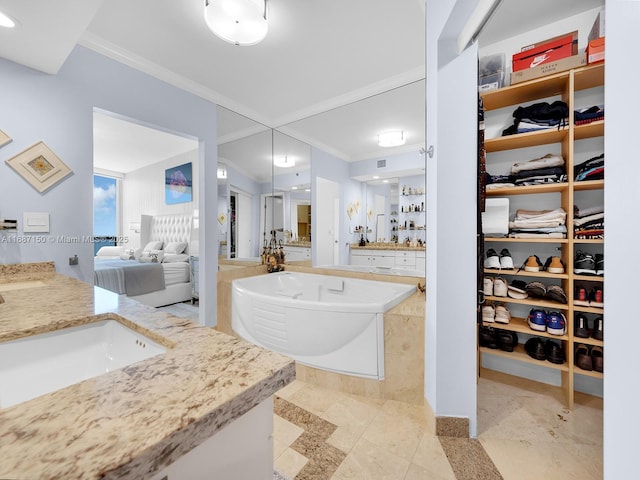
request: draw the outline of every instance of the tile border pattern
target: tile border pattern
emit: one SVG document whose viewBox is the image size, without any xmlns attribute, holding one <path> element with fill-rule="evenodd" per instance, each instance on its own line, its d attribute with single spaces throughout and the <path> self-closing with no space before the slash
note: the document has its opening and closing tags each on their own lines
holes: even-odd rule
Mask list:
<svg viewBox="0 0 640 480">
<path fill-rule="evenodd" d="M 317 480 L 330 479 L 346 456 L 344 452 L 326 442 L 329 437 L 336 430 L 337 426 L 306 410 L 276 395 L 274 399 L 274 413 L 284 419 L 305 430 L 289 447 L 309 460 L 299 473 L 295 476 L 295 480 Z"/>
</svg>

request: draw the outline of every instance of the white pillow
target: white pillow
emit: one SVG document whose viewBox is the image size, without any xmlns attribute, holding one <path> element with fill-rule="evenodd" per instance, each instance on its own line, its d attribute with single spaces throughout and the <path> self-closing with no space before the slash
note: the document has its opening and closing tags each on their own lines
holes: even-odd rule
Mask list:
<svg viewBox="0 0 640 480">
<path fill-rule="evenodd" d="M 164 249 L 166 254 L 182 254 L 187 246 L 187 242 L 168 242 Z"/>
<path fill-rule="evenodd" d="M 163 241 L 149 241 L 143 249 L 143 252 L 147 252 L 157 250 L 161 250 L 163 245 Z"/>
<path fill-rule="evenodd" d="M 101 257 L 117 257 L 124 252 L 124 246 L 103 246 L 96 252 L 96 256 Z"/>
<path fill-rule="evenodd" d="M 160 263 L 163 261 L 164 254 L 163 250 L 154 249 L 149 251 L 143 251 L 140 256 L 139 261 L 143 263 Z M 158 260 L 154 262 L 154 257 Z"/>
<path fill-rule="evenodd" d="M 163 263 L 169 263 L 188 262 L 189 260 L 189 255 L 185 254 L 165 254 L 163 258 Z"/>
</svg>

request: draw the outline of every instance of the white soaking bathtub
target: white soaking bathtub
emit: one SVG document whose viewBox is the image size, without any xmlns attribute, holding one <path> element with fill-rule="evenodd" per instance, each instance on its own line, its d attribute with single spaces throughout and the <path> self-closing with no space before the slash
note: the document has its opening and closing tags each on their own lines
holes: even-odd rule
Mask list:
<svg viewBox="0 0 640 480">
<path fill-rule="evenodd" d="M 299 362 L 313 367 L 340 373 L 376 379 L 384 379 L 384 345 L 383 314 L 416 291 L 416 286 L 404 284 L 284 271 L 275 273 L 237 279 L 232 282 L 232 328 L 241 337 L 253 343 L 287 355 Z"/>
</svg>

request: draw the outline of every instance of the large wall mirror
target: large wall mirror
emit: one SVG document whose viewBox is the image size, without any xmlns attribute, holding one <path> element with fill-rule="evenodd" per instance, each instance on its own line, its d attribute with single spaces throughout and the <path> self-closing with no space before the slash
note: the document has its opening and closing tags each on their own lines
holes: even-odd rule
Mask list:
<svg viewBox="0 0 640 480">
<path fill-rule="evenodd" d="M 369 246 L 423 246 L 426 238 L 425 171 L 424 143 L 425 79 L 419 79 L 336 108 L 273 129 L 219 106 L 219 173 L 225 178 L 219 180 L 219 212 L 228 225 L 220 224 L 220 254 L 226 259 L 247 259 L 258 262 L 261 249 L 272 242 L 289 247 L 288 260 L 306 260 L 314 266 L 353 264 L 352 249 L 363 241 Z M 378 134 L 393 129 L 401 130 L 406 141 L 404 145 L 388 148 L 377 145 Z"/>
</svg>

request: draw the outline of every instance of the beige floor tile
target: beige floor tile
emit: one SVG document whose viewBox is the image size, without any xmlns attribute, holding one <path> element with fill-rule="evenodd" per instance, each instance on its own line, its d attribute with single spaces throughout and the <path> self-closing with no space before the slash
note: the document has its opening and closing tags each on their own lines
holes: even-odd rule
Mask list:
<svg viewBox="0 0 640 480">
<path fill-rule="evenodd" d="M 423 478 L 450 479 L 455 480 L 455 476 L 450 464 L 445 454 L 438 437 L 429 433 L 425 433 L 422 437 L 414 455 L 411 460 L 412 464 L 428 472 L 429 476 L 421 477 Z"/>
<path fill-rule="evenodd" d="M 288 398 L 290 402 L 300 406 L 308 411 L 317 415 L 321 415 L 330 407 L 344 398 L 344 394 L 306 383 L 303 387 L 299 389 Z"/>
<path fill-rule="evenodd" d="M 422 426 L 423 428 L 428 425 L 427 418 L 427 409 L 422 405 L 418 405 L 392 400 L 386 400 L 382 408 L 382 410 L 388 414 L 395 416 L 399 418 L 403 418 Z"/>
<path fill-rule="evenodd" d="M 338 480 L 396 480 L 403 479 L 408 470 L 409 462 L 391 453 L 387 449 L 378 446 L 365 439 L 360 439 L 338 468 L 331 479 Z"/>
<path fill-rule="evenodd" d="M 325 419 L 338 426 L 368 425 L 381 411 L 381 408 L 379 407 L 352 397 L 345 397 L 327 408 L 321 416 Z"/>
<path fill-rule="evenodd" d="M 273 426 L 274 437 L 287 446 L 291 445 L 303 432 L 303 429 L 289 422 L 278 415 L 274 415 L 274 428 Z"/>
<path fill-rule="evenodd" d="M 412 463 L 410 465 L 404 480 L 457 480 L 451 471 L 451 473 L 443 472 L 437 470 L 425 468 Z"/>
<path fill-rule="evenodd" d="M 403 416 L 393 415 L 382 411 L 379 415 L 374 418 L 363 434 L 363 438 L 385 449 L 389 452 L 410 462 L 416 451 L 418 445 L 424 433 L 424 428 L 417 423 Z"/>
<path fill-rule="evenodd" d="M 276 391 L 276 395 L 280 397 L 285 399 L 289 399 L 295 393 L 305 386 L 305 383 L 299 380 L 295 380 L 290 383 L 277 392 Z"/>
<path fill-rule="evenodd" d="M 274 435 L 273 442 L 273 455 L 274 463 L 277 458 L 281 456 L 289 446 L 289 445 L 286 444 L 282 442 Z"/>
<path fill-rule="evenodd" d="M 505 480 L 601 480 L 603 474 L 601 458 L 601 447 L 587 446 L 579 446 L 568 448 L 555 442 L 532 442 L 524 440 L 494 439 L 483 440 L 481 437 L 480 441 Z"/>
<path fill-rule="evenodd" d="M 327 440 L 327 443 L 346 453 L 350 451 L 358 440 L 359 440 L 367 427 L 366 425 L 346 425 L 337 428 Z"/>
<path fill-rule="evenodd" d="M 288 478 L 293 479 L 302 469 L 308 461 L 304 456 L 288 447 L 274 462 L 274 466 L 277 470 Z"/>
</svg>

